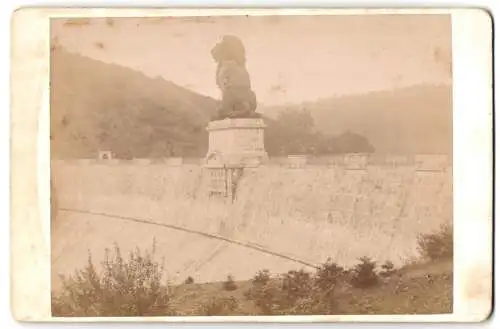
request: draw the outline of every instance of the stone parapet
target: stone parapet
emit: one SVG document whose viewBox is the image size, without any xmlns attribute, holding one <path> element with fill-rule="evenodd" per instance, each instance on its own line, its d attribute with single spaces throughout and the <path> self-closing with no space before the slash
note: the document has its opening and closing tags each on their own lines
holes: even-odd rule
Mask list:
<svg viewBox="0 0 500 329">
<path fill-rule="evenodd" d="M 322 156 L 292 155 L 277 157 L 267 157 L 267 153 L 263 153 L 262 156 L 266 159 L 265 164 L 270 166 L 291 167 L 297 168 L 306 166 L 309 167 L 321 166 L 330 167 L 336 167 L 348 169 L 364 169 L 370 167 L 389 167 L 393 168 L 402 167 L 413 167 L 417 170 L 424 171 L 442 171 L 452 167 L 452 157 L 449 155 L 439 154 L 397 155 L 373 154 L 349 154 Z M 51 159 L 52 165 L 59 166 L 71 165 L 76 166 L 80 165 L 84 166 L 91 165 L 110 165 L 114 166 L 123 165 L 131 166 L 135 165 L 142 166 L 156 165 L 177 166 L 185 165 L 196 166 L 208 166 L 232 168 L 241 167 L 239 160 L 248 156 L 247 163 L 251 164 L 252 158 L 258 166 L 261 162 L 259 157 L 249 156 L 249 153 L 237 153 L 225 155 L 220 152 L 214 152 L 211 157 L 201 158 L 183 158 L 179 157 L 157 158 L 150 158 L 120 159 L 116 158 L 108 159 L 91 158 L 69 159 Z M 221 157 L 225 159 L 225 162 L 220 162 Z"/>
</svg>

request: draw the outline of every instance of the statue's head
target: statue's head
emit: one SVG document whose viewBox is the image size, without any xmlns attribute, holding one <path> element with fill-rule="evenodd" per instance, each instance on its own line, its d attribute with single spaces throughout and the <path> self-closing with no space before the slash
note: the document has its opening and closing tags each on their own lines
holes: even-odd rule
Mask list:
<svg viewBox="0 0 500 329">
<path fill-rule="evenodd" d="M 217 63 L 228 61 L 235 61 L 241 65 L 245 65 L 245 50 L 244 46 L 242 42 L 238 37 L 230 35 L 225 35 L 220 42 L 213 47 L 211 51 L 212 56 Z"/>
</svg>

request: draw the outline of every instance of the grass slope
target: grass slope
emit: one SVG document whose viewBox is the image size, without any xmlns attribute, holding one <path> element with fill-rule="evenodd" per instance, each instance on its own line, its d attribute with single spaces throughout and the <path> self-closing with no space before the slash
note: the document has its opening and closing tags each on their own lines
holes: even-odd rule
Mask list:
<svg viewBox="0 0 500 329">
<path fill-rule="evenodd" d="M 395 272 L 391 277 L 384 280 L 377 286 L 363 289 L 351 287 L 348 283 L 344 282 L 337 288 L 335 296 L 337 303 L 337 311 L 331 314 L 351 315 L 360 314 L 440 314 L 452 312 L 453 298 L 453 283 L 452 260 L 446 260 L 403 267 Z M 173 291 L 173 306 L 179 315 L 207 315 L 199 313 L 207 310 L 205 306 L 217 300 L 221 301 L 235 300 L 237 307 L 232 310 L 226 310 L 223 315 L 264 315 L 254 302 L 246 297 L 246 292 L 253 286 L 251 281 L 236 281 L 237 289 L 232 291 L 224 291 L 222 282 L 199 284 L 185 284 L 175 287 Z M 275 284 L 279 284 L 279 279 L 273 279 Z M 306 314 L 299 311 L 293 315 Z"/>
<path fill-rule="evenodd" d="M 119 247 L 115 245 L 114 257 L 108 252 L 102 270 L 98 271 L 89 254 L 89 262 L 84 268 L 76 270 L 75 274 L 63 279 L 63 288 L 60 292 L 52 291 L 52 313 L 56 316 L 182 316 L 275 315 L 328 315 L 351 314 L 448 314 L 453 312 L 453 250 L 452 227 L 444 225 L 438 232 L 417 236 L 420 257 L 399 268 L 387 262 L 380 266 L 368 257 L 362 257 L 357 264 L 350 268 L 344 268 L 329 259 L 313 272 L 292 270 L 277 276 L 264 269 L 256 273 L 251 280 L 235 282 L 229 274 L 226 281 L 202 284 L 196 284 L 191 277 L 187 277 L 184 284 L 175 286 L 162 283 L 162 279 L 165 263 L 155 261 L 156 245 L 154 240 L 152 251 L 142 252 L 138 249 L 127 257 L 123 257 Z"/>
<path fill-rule="evenodd" d="M 55 47 L 52 51 L 51 62 L 51 135 L 53 156 L 58 158 L 95 157 L 99 149 L 108 149 L 113 151 L 117 157 L 123 158 L 136 157 L 150 157 L 180 154 L 190 155 L 204 155 L 207 139 L 206 125 L 214 111 L 217 103 L 214 99 L 200 95 L 161 78 L 152 79 L 134 70 L 116 65 L 109 64 L 67 52 L 63 49 Z"/>
</svg>

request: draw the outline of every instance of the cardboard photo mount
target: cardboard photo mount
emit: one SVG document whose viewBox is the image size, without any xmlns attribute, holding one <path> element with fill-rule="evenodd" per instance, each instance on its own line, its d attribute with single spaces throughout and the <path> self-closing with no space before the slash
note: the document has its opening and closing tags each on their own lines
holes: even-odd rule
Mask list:
<svg viewBox="0 0 500 329">
<path fill-rule="evenodd" d="M 478 9 L 175 9 L 77 8 L 22 8 L 13 13 L 12 25 L 11 82 L 11 169 L 11 299 L 13 316 L 19 321 L 54 322 L 76 321 L 81 322 L 273 322 L 477 322 L 487 319 L 492 309 L 492 243 L 493 239 L 492 212 L 492 161 L 493 157 L 492 138 L 492 19 L 486 11 Z M 131 17 L 238 15 L 348 15 L 409 14 L 448 14 L 452 17 L 453 97 L 453 138 L 454 288 L 453 313 L 438 315 L 360 315 L 241 317 L 148 317 L 126 318 L 56 318 L 51 316 L 50 199 L 50 112 L 49 95 L 50 19 L 56 18 Z"/>
</svg>

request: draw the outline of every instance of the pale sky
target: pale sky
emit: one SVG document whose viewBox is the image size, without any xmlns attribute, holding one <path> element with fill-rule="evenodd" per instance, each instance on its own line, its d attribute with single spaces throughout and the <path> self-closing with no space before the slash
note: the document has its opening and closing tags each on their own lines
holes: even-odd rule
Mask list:
<svg viewBox="0 0 500 329">
<path fill-rule="evenodd" d="M 270 105 L 304 102 L 337 95 L 361 93 L 425 83 L 434 84 L 451 83 L 450 69 L 451 55 L 451 21 L 448 15 L 360 15 L 356 16 L 296 16 L 184 18 L 154 18 L 150 19 L 128 18 L 114 19 L 112 24 L 107 24 L 105 19 L 92 19 L 89 24 L 65 25 L 64 19 L 54 22 L 52 31 L 64 48 L 101 61 L 113 63 L 139 70 L 152 77 L 161 76 L 177 84 L 218 99 L 220 93 L 215 83 L 216 64 L 210 54 L 211 47 L 225 34 L 232 34 L 241 38 L 246 48 L 247 56 L 247 66 L 259 103 Z"/>
</svg>

